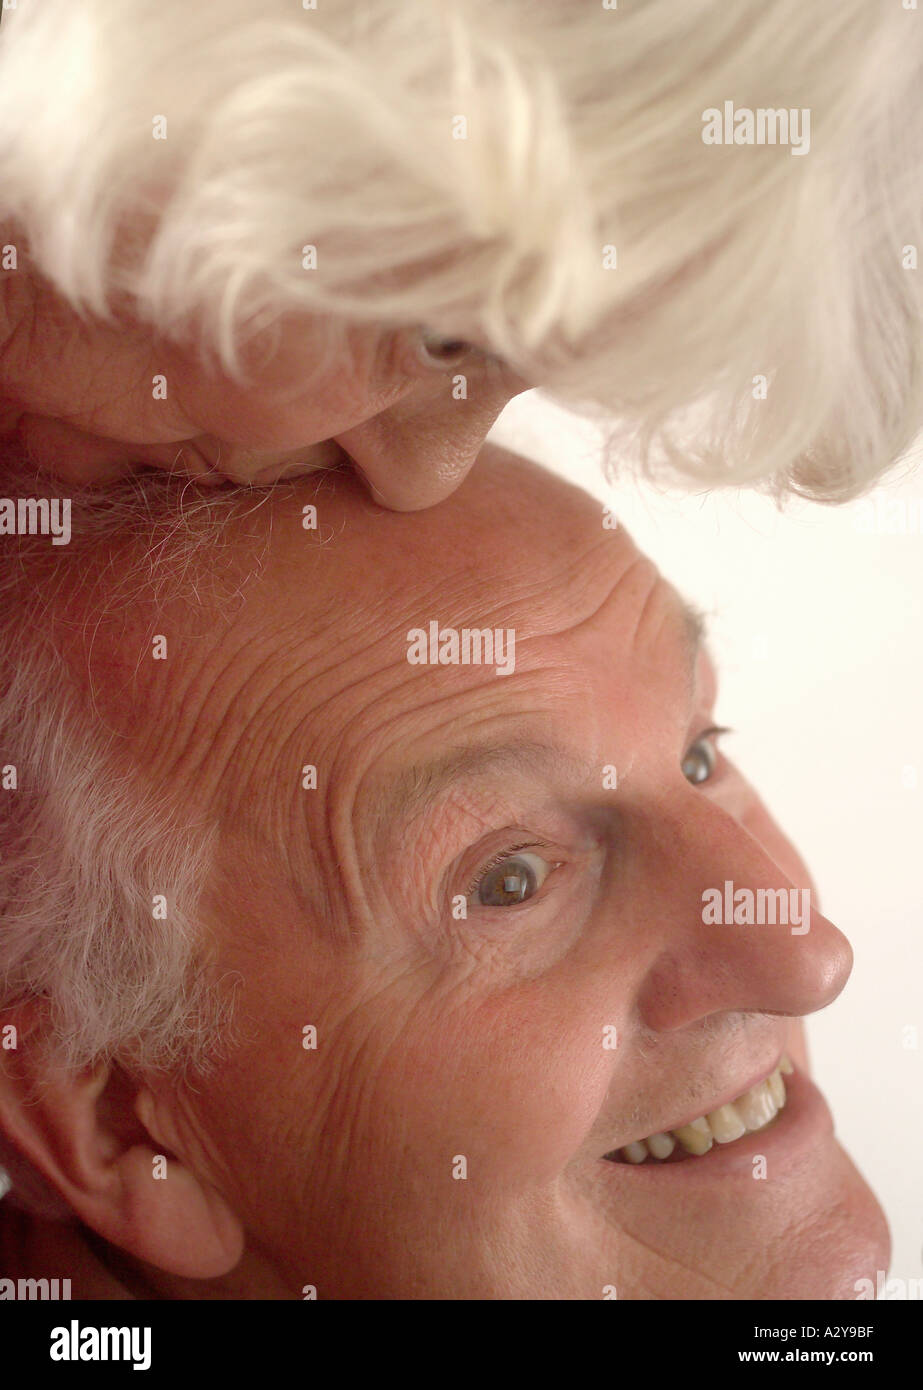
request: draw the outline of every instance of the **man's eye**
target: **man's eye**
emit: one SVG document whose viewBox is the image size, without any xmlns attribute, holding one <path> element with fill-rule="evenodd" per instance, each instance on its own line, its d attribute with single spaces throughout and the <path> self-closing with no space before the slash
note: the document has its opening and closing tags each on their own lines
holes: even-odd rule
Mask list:
<svg viewBox="0 0 923 1390">
<path fill-rule="evenodd" d="M 725 728 L 715 727 L 705 731 L 690 747 L 681 764 L 682 773 L 690 783 L 697 784 L 707 781 L 714 773 L 717 763 L 717 752 L 713 740 L 723 734 L 732 732 Z"/>
<path fill-rule="evenodd" d="M 470 888 L 469 897 L 475 896 L 475 906 L 499 907 L 517 904 L 531 898 L 542 885 L 555 866 L 536 853 L 516 852 L 502 857 L 487 866 L 480 877 Z"/>
</svg>

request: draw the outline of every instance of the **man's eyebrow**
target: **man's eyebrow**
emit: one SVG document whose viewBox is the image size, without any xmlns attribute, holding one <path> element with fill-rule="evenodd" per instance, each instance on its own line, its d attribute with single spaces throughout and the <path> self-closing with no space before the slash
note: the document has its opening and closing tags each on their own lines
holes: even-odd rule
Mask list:
<svg viewBox="0 0 923 1390">
<path fill-rule="evenodd" d="M 681 598 L 680 607 L 680 614 L 687 646 L 689 688 L 691 697 L 695 687 L 695 667 L 700 650 L 706 647 L 707 621 L 705 613 L 686 600 Z"/>
<path fill-rule="evenodd" d="M 587 771 L 580 760 L 561 746 L 533 738 L 519 737 L 503 743 L 483 743 L 458 746 L 423 764 L 411 764 L 381 786 L 376 796 L 378 818 L 383 821 L 398 815 L 402 821 L 409 820 L 425 811 L 445 789 L 460 779 L 468 779 L 489 772 L 516 771 L 552 771 L 573 780 Z"/>
<path fill-rule="evenodd" d="M 591 765 L 559 745 L 528 737 L 518 737 L 503 743 L 482 743 L 456 746 L 426 763 L 412 763 L 377 787 L 373 794 L 376 819 L 381 827 L 396 817 L 408 821 L 424 812 L 445 789 L 460 779 L 469 779 L 488 772 L 516 771 L 523 772 L 556 772 L 562 780 L 585 779 L 601 771 L 595 763 Z M 706 619 L 702 612 L 683 599 L 678 609 L 685 652 L 690 693 L 694 688 L 696 658 L 705 639 Z"/>
<path fill-rule="evenodd" d="M 707 619 L 705 613 L 687 600 L 682 599 L 680 609 L 681 616 L 690 645 L 695 653 L 704 641 L 707 629 Z"/>
</svg>

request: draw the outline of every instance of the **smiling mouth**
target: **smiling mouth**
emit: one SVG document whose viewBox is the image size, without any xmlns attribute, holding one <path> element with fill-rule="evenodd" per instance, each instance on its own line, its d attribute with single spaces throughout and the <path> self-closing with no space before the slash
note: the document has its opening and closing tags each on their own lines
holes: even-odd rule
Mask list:
<svg viewBox="0 0 923 1390">
<path fill-rule="evenodd" d="M 605 1155 L 605 1159 L 618 1163 L 642 1164 L 650 1158 L 657 1162 L 672 1162 L 707 1153 L 715 1143 L 726 1145 L 766 1127 L 786 1104 L 786 1091 L 782 1077 L 795 1070 L 787 1056 L 783 1055 L 776 1070 L 763 1081 L 732 1101 L 672 1131 L 657 1133 L 624 1146 Z"/>
</svg>

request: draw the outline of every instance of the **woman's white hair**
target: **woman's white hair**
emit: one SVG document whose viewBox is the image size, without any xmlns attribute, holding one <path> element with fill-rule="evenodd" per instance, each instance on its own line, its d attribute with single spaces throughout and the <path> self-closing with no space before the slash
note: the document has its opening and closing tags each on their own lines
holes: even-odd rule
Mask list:
<svg viewBox="0 0 923 1390">
<path fill-rule="evenodd" d="M 197 3 L 192 0 L 45 0 L 6 11 L 0 41 L 0 214 L 21 230 L 39 268 L 74 305 L 104 316 L 126 293 L 149 321 L 175 337 L 194 332 L 234 375 L 245 335 L 297 310 L 330 316 L 331 343 L 348 322 L 416 323 L 481 342 L 569 404 L 596 404 L 619 422 L 613 443 L 648 467 L 715 484 L 752 482 L 834 501 L 858 495 L 910 446 L 923 421 L 923 293 L 916 259 L 923 246 L 923 14 L 894 0 L 734 0 L 620 0 L 342 0 Z M 706 144 L 708 111 L 770 112 L 764 144 Z M 799 144 L 774 118 L 805 111 Z"/>
</svg>

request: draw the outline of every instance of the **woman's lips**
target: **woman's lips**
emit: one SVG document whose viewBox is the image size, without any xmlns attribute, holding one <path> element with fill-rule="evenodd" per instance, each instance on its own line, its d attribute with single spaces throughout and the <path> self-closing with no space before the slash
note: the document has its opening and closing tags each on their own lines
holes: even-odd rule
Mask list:
<svg viewBox="0 0 923 1390">
<path fill-rule="evenodd" d="M 672 1157 L 666 1161 L 651 1159 L 638 1164 L 604 1158 L 597 1161 L 600 1167 L 617 1180 L 624 1182 L 652 1182 L 679 1179 L 685 1182 L 704 1181 L 733 1174 L 753 1175 L 753 1158 L 757 1155 L 784 1160 L 833 1133 L 833 1121 L 830 1111 L 820 1091 L 803 1072 L 797 1070 L 785 1077 L 787 1096 L 785 1105 L 769 1124 L 726 1144 L 714 1143 L 708 1152 L 700 1156 L 686 1156 L 686 1161 L 676 1162 Z"/>
</svg>

